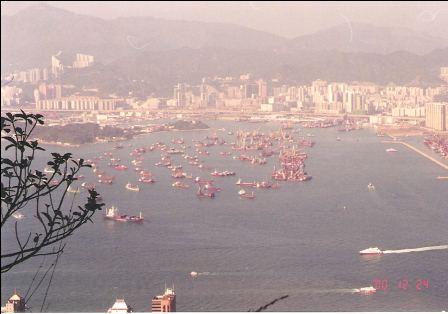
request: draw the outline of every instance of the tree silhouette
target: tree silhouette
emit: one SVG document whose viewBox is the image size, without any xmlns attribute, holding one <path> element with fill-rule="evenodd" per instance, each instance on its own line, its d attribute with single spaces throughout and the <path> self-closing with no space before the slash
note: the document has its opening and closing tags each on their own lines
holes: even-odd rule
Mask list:
<svg viewBox="0 0 448 314">
<path fill-rule="evenodd" d="M 54 255 L 60 255 L 66 246 L 61 241 L 72 235 L 79 227 L 91 220 L 95 212 L 102 209 L 104 203 L 98 203 L 98 193 L 93 189 L 88 191 L 89 195 L 85 205 L 73 208 L 73 201 L 67 205 L 66 198 L 68 189 L 72 183 L 76 181 L 78 172 L 83 168 L 91 166 L 84 163 L 84 159 L 74 160 L 71 153 L 62 154 L 51 153 L 52 159 L 47 162 L 47 167 L 51 170 L 49 175 L 41 171 L 32 169 L 32 165 L 38 151 L 45 151 L 36 140 L 31 140 L 31 136 L 36 127 L 44 124 L 43 116 L 39 114 L 26 114 L 22 109 L 20 114 L 7 113 L 1 117 L 2 148 L 1 167 L 1 232 L 3 238 L 8 232 L 15 233 L 8 238 L 15 238 L 15 241 L 5 242 L 1 249 L 1 273 L 5 273 L 17 265 L 37 256 Z M 17 218 L 20 210 L 34 213 L 34 219 L 31 229 L 19 229 L 18 221 L 10 218 Z M 6 159 L 7 151 L 12 157 Z"/>
</svg>

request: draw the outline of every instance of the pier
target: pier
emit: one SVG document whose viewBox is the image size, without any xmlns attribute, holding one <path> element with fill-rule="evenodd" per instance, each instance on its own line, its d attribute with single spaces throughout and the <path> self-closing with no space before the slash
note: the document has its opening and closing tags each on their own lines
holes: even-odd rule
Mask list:
<svg viewBox="0 0 448 314">
<path fill-rule="evenodd" d="M 446 170 L 448 170 L 448 165 L 443 163 L 440 161 L 430 156 L 422 151 L 411 145 L 405 142 L 399 141 L 382 141 L 382 143 L 396 143 L 401 144 L 409 148 L 414 151 L 430 160 L 440 166 Z"/>
</svg>

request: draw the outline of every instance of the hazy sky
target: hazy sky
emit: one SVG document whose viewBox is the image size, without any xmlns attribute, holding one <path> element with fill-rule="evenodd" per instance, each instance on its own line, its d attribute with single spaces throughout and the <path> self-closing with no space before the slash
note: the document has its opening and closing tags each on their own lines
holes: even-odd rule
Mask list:
<svg viewBox="0 0 448 314">
<path fill-rule="evenodd" d="M 223 22 L 241 25 L 287 37 L 293 37 L 314 32 L 326 28 L 349 21 L 354 22 L 363 22 L 379 26 L 402 26 L 431 33 L 436 36 L 447 36 L 448 22 L 448 2 L 334 2 L 259 2 L 255 1 L 241 2 L 126 2 L 95 2 L 41 1 L 45 3 L 77 13 L 92 15 L 107 19 L 123 16 L 149 16 L 168 19 L 176 19 L 213 22 Z M 14 14 L 24 8 L 39 3 L 26 1 L 21 2 L 5 1 L 2 5 L 2 14 Z"/>
</svg>

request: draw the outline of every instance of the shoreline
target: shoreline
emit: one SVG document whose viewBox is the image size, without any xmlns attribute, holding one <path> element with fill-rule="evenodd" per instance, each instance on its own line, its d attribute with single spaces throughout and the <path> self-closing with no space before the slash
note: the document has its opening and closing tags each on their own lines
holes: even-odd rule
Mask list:
<svg viewBox="0 0 448 314">
<path fill-rule="evenodd" d="M 424 152 L 410 144 L 402 141 L 382 141 L 382 143 L 392 143 L 401 144 L 416 152 L 422 156 L 426 158 L 431 161 L 440 166 L 446 170 L 448 170 L 448 164 L 443 163 L 443 162 L 436 159 L 434 157 L 430 156 Z"/>
</svg>

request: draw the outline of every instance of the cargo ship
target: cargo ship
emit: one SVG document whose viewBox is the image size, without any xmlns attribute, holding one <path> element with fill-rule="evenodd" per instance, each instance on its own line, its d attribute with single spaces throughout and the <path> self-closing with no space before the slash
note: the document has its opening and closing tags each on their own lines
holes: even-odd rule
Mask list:
<svg viewBox="0 0 448 314">
<path fill-rule="evenodd" d="M 118 208 L 117 208 L 113 206 L 109 208 L 108 208 L 104 217 L 106 219 L 123 222 L 143 222 L 144 219 L 140 211 L 139 216 L 127 215 L 122 215 L 118 214 Z"/>
</svg>

